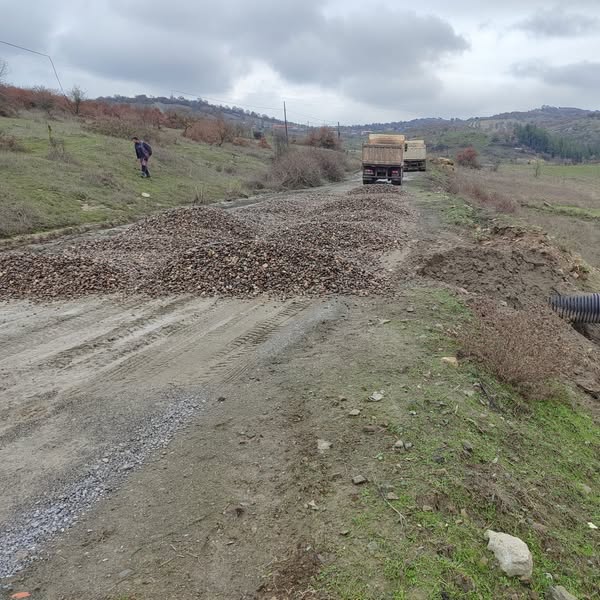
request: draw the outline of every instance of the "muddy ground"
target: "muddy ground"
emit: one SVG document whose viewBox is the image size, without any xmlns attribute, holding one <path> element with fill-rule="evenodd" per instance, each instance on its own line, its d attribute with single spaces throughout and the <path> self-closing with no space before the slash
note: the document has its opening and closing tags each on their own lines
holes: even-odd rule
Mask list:
<svg viewBox="0 0 600 600">
<path fill-rule="evenodd" d="M 1 305 L 0 330 L 6 342 L 0 351 L 0 573 L 6 595 L 25 590 L 35 599 L 538 598 L 549 585 L 543 569 L 551 569 L 591 599 L 597 555 L 563 556 L 566 548 L 549 533 L 544 521 L 544 496 L 529 488 L 527 502 L 513 489 L 491 489 L 504 436 L 494 437 L 513 417 L 493 412 L 468 369 L 457 382 L 453 367 L 441 366 L 440 358 L 457 350 L 437 334 L 455 327 L 463 317 L 452 293 L 466 300 L 475 292 L 515 305 L 515 298 L 540 299 L 554 287 L 567 291 L 586 288 L 570 275 L 569 256 L 551 252 L 542 243 L 513 244 L 506 233 L 493 237 L 482 253 L 479 243 L 443 223 L 443 212 L 433 205 L 416 177 L 402 196 L 389 196 L 411 208 L 398 232 L 402 245 L 379 257 L 381 271 L 391 283 L 384 296 L 202 298 L 186 295 L 151 299 L 98 296 L 32 304 L 18 299 Z M 540 563 L 533 587 L 456 568 L 426 581 L 412 572 L 425 552 L 450 560 L 453 550 L 441 538 L 429 512 L 462 527 L 469 520 L 468 544 L 477 549 L 477 557 L 456 557 L 456 564 L 487 558 L 478 537 L 489 526 L 533 527 L 532 523 L 547 529 L 538 542 L 563 558 L 564 569 Z M 468 501 L 448 491 L 461 479 L 499 510 L 495 523 L 488 510 L 467 516 Z M 304 201 L 314 214 L 315 204 L 324 206 L 348 197 L 348 183 L 329 188 L 326 193 L 292 194 L 300 209 Z M 572 526 L 592 504 L 566 511 L 565 522 L 555 522 L 556 532 Z M 578 475 L 591 486 L 594 466 L 577 463 Z M 584 439 L 581 457 L 597 453 L 598 438 Z M 270 228 L 272 199 L 262 214 L 261 227 Z M 475 453 L 452 435 L 468 435 L 477 446 Z M 366 401 L 374 390 L 384 391 L 382 404 Z M 393 449 L 399 437 L 410 443 L 410 452 Z M 384 557 L 394 538 L 404 545 Z M 509 458 L 511 465 L 524 460 L 517 449 Z M 367 482 L 363 487 L 351 482 L 361 474 Z M 400 549 L 410 567 L 402 572 Z M 405 490 L 415 491 L 405 507 Z"/>
</svg>

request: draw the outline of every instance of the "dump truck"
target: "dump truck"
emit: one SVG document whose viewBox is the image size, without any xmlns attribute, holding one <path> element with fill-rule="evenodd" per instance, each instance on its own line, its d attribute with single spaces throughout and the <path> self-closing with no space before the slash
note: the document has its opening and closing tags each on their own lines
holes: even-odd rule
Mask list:
<svg viewBox="0 0 600 600">
<path fill-rule="evenodd" d="M 363 184 L 370 184 L 382 179 L 390 182 L 394 185 L 401 185 L 403 176 L 405 141 L 405 136 L 401 135 L 381 134 L 370 134 L 367 143 L 363 144 L 362 153 L 362 162 Z"/>
<path fill-rule="evenodd" d="M 426 166 L 427 162 L 426 157 L 426 145 L 424 140 L 407 140 L 405 143 L 404 171 L 426 171 Z"/>
</svg>

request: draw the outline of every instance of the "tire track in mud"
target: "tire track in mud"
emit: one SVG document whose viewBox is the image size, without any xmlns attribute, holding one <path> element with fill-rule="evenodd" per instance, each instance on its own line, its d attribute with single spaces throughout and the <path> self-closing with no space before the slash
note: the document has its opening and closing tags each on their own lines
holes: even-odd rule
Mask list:
<svg viewBox="0 0 600 600">
<path fill-rule="evenodd" d="M 0 476 L 9 492 L 0 503 L 0 536 L 5 542 L 0 551 L 0 577 L 16 572 L 40 552 L 47 542 L 75 523 L 78 517 L 117 486 L 155 451 L 166 446 L 174 434 L 217 397 L 218 390 L 245 376 L 254 366 L 293 342 L 339 308 L 334 305 L 302 299 L 283 302 L 191 299 L 187 298 L 168 305 L 153 308 L 118 326 L 107 326 L 102 333 L 83 339 L 75 335 L 73 347 L 64 349 L 64 343 L 55 355 L 46 352 L 42 360 L 24 365 L 18 379 L 32 378 L 39 369 L 48 371 L 49 386 L 30 397 L 23 396 L 28 386 L 12 386 L 21 396 L 7 403 L 8 394 L 0 395 L 0 417 L 7 426 L 0 434 Z M 59 321 L 64 325 L 58 313 L 47 331 L 56 334 Z M 64 388 L 56 391 L 56 377 L 62 377 Z M 97 306 L 90 309 L 92 320 L 98 318 Z M 19 550 L 27 552 L 27 559 L 17 559 Z M 103 323 L 112 323 L 110 310 Z M 115 305 L 113 310 L 122 312 L 124 307 Z M 111 456 L 109 465 L 102 457 Z M 136 312 L 133 305 L 126 312 Z"/>
</svg>

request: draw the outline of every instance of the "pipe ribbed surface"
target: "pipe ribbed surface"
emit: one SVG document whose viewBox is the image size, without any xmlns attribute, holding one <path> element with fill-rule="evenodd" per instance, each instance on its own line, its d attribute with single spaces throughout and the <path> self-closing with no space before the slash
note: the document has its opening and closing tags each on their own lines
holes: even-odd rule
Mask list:
<svg viewBox="0 0 600 600">
<path fill-rule="evenodd" d="M 578 323 L 600 323 L 600 293 L 587 294 L 571 296 L 561 296 L 557 295 L 550 298 L 550 307 L 562 317 Z"/>
</svg>

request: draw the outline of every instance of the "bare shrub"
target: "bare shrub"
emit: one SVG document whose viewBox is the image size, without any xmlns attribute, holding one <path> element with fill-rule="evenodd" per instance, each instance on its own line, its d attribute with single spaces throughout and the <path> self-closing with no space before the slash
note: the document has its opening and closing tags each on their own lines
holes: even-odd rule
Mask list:
<svg viewBox="0 0 600 600">
<path fill-rule="evenodd" d="M 546 306 L 534 305 L 522 311 L 500 306 L 491 300 L 480 300 L 472 304 L 472 308 L 478 319 L 478 324 L 473 328 L 458 335 L 467 355 L 481 362 L 500 380 L 517 388 L 525 397 L 543 399 L 552 394 L 552 382 L 572 372 L 579 361 L 579 351 L 568 333 L 568 326 Z"/>
<path fill-rule="evenodd" d="M 334 182 L 342 181 L 344 179 L 346 170 L 345 165 L 344 156 L 339 153 L 320 148 L 315 148 L 311 150 L 311 154 L 319 161 L 321 171 L 324 178 L 329 181 Z"/>
<path fill-rule="evenodd" d="M 36 106 L 41 109 L 49 113 L 56 105 L 56 93 L 43 86 L 37 86 L 32 89 L 36 96 Z"/>
<path fill-rule="evenodd" d="M 271 149 L 271 145 L 268 142 L 266 138 L 264 136 L 260 138 L 257 145 L 258 145 L 258 147 L 265 149 Z"/>
<path fill-rule="evenodd" d="M 283 189 L 296 189 L 314 187 L 318 186 L 322 183 L 320 164 L 314 155 L 307 152 L 295 151 L 285 153 L 274 162 L 270 173 L 270 179 L 276 188 Z"/>
<path fill-rule="evenodd" d="M 273 144 L 276 158 L 279 158 L 285 154 L 289 149 L 288 143 L 284 133 L 282 131 L 274 130 L 273 133 Z"/>
<path fill-rule="evenodd" d="M 155 129 L 150 127 L 141 121 L 131 120 L 125 120 L 113 117 L 101 117 L 89 123 L 84 126 L 85 129 L 91 132 L 112 137 L 130 140 L 134 135 L 148 141 L 156 141 L 158 135 Z"/>
<path fill-rule="evenodd" d="M 5 133 L 0 130 L 0 150 L 4 150 L 14 152 L 24 152 L 25 150 L 24 146 L 21 143 L 16 137 Z"/>
<path fill-rule="evenodd" d="M 461 166 L 474 169 L 480 169 L 481 167 L 478 158 L 478 154 L 474 147 L 468 147 L 458 152 L 456 156 L 456 162 Z"/>
<path fill-rule="evenodd" d="M 332 128 L 325 126 L 318 129 L 312 129 L 307 136 L 303 143 L 306 145 L 334 150 L 340 147 L 339 141 L 337 135 Z"/>
<path fill-rule="evenodd" d="M 43 220 L 40 214 L 31 206 L 9 199 L 0 203 L 0 238 L 5 238 L 32 232 L 40 228 L 43 224 Z"/>
<path fill-rule="evenodd" d="M 61 139 L 51 138 L 50 143 L 50 147 L 47 156 L 49 160 L 57 161 L 70 164 L 79 164 L 78 162 L 66 149 L 64 140 Z"/>
<path fill-rule="evenodd" d="M 346 171 L 346 164 L 345 155 L 339 152 L 320 148 L 297 148 L 290 150 L 275 160 L 268 176 L 268 181 L 271 187 L 278 189 L 296 189 L 320 186 L 323 180 L 330 181 L 342 181 Z"/>
<path fill-rule="evenodd" d="M 224 168 L 225 173 L 230 174 L 234 174 L 236 171 L 236 169 L 234 165 L 226 165 Z"/>
<path fill-rule="evenodd" d="M 86 95 L 84 90 L 78 85 L 74 85 L 69 94 L 70 99 L 73 103 L 74 111 L 76 115 L 80 115 L 81 104 L 85 99 Z"/>
</svg>

